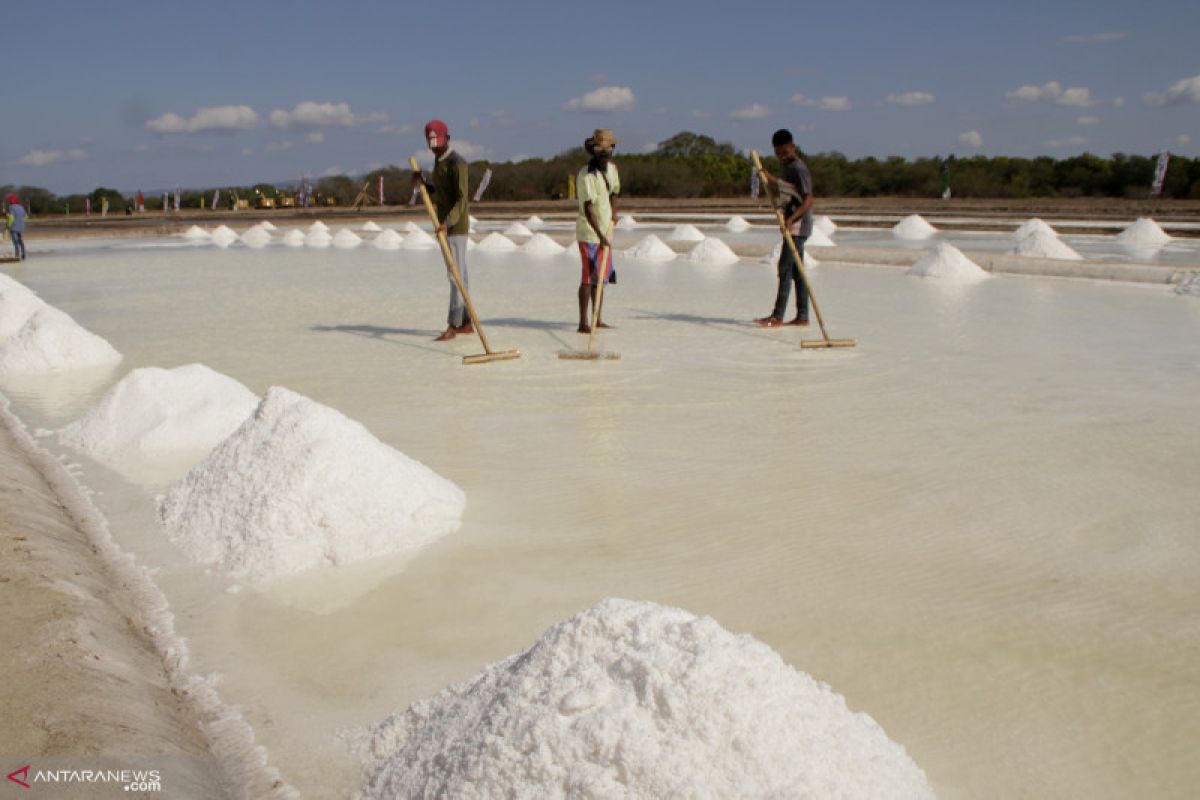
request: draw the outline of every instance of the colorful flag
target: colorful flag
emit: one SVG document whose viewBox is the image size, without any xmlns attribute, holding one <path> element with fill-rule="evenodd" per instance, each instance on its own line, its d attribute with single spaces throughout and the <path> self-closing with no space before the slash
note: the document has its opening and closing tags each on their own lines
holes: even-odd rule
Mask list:
<svg viewBox="0 0 1200 800">
<path fill-rule="evenodd" d="M 485 170 L 480 183 L 473 197 L 473 202 L 478 202 L 489 184 L 492 176 L 492 171 L 490 168 Z"/>
<path fill-rule="evenodd" d="M 85 215 L 90 216 L 91 210 L 90 201 L 90 197 L 85 198 Z"/>
<path fill-rule="evenodd" d="M 759 172 L 756 168 L 752 170 L 751 179 L 750 194 L 752 199 L 756 199 L 759 197 L 760 189 L 760 176 Z"/>
<path fill-rule="evenodd" d="M 382 173 L 378 176 L 378 191 L 379 203 L 382 207 L 384 204 L 384 177 Z"/>
</svg>

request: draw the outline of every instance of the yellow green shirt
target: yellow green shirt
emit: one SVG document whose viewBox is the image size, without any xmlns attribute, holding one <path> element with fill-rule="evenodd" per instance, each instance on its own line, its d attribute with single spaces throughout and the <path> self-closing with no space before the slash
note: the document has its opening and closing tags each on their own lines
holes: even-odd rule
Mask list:
<svg viewBox="0 0 1200 800">
<path fill-rule="evenodd" d="M 599 243 L 599 236 L 589 223 L 585 210 L 585 204 L 590 201 L 592 205 L 593 216 L 602 231 L 608 231 L 612 222 L 612 209 L 610 195 L 620 195 L 620 183 L 618 171 L 615 164 L 610 162 L 606 169 L 607 185 L 604 176 L 599 172 L 590 172 L 586 165 L 578 174 L 576 181 L 576 191 L 579 209 L 577 220 L 577 242 Z"/>
</svg>

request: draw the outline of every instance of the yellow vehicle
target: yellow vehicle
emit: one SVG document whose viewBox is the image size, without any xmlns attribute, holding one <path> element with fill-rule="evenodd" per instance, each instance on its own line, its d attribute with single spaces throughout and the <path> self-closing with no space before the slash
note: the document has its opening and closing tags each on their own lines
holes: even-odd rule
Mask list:
<svg viewBox="0 0 1200 800">
<path fill-rule="evenodd" d="M 278 206 L 284 208 L 291 208 L 295 207 L 296 203 L 295 197 L 290 195 L 281 195 L 278 201 Z"/>
</svg>

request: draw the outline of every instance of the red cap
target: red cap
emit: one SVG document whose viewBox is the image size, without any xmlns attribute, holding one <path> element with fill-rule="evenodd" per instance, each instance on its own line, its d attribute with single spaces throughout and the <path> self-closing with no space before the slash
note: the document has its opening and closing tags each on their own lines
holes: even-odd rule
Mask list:
<svg viewBox="0 0 1200 800">
<path fill-rule="evenodd" d="M 448 140 L 449 134 L 447 124 L 440 120 L 434 119 L 427 123 L 424 130 L 427 143 L 432 147 L 438 147 L 445 146 Z"/>
<path fill-rule="evenodd" d="M 10 204 L 14 204 L 19 203 L 19 197 L 15 194 L 8 194 L 7 200 Z"/>
</svg>

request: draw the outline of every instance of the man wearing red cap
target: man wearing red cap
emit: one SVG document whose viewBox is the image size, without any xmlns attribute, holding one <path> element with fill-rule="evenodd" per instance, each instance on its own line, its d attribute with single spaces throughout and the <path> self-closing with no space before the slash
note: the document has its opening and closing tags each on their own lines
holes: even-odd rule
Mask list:
<svg viewBox="0 0 1200 800">
<path fill-rule="evenodd" d="M 443 121 L 435 119 L 425 125 L 425 141 L 436 158 L 430 180 L 426 181 L 420 171 L 413 174 L 414 187 L 421 181 L 432 198 L 439 223 L 437 232 L 445 235 L 465 288 L 469 291 L 467 264 L 467 251 L 469 227 L 468 188 L 468 166 L 466 160 L 450 148 L 448 128 Z M 468 335 L 475 333 L 467 314 L 464 300 L 447 268 L 447 277 L 451 284 L 448 328 L 434 341 L 448 341 L 461 334 Z"/>
<path fill-rule="evenodd" d="M 26 255 L 23 239 L 25 224 L 26 213 L 16 194 L 10 194 L 7 199 L 9 205 L 6 223 L 14 246 L 15 256 L 21 260 L 25 260 Z"/>
</svg>

